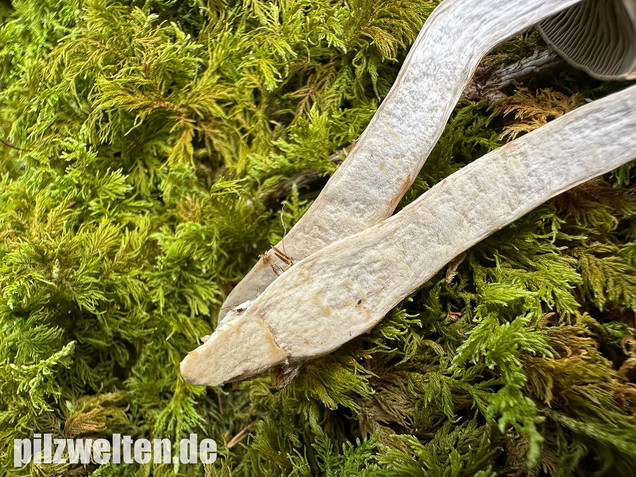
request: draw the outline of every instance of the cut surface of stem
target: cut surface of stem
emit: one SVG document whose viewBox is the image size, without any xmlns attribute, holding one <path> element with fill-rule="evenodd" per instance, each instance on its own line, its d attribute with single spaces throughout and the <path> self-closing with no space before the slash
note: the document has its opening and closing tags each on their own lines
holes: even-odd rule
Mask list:
<svg viewBox="0 0 636 477">
<path fill-rule="evenodd" d="M 275 281 L 245 309 L 232 314 L 211 336 L 207 342 L 188 355 L 182 363 L 182 373 L 189 382 L 212 385 L 253 376 L 273 366 L 292 363 L 329 353 L 351 339 L 370 330 L 393 307 L 418 288 L 455 257 L 473 245 L 559 193 L 611 170 L 636 157 L 636 85 L 579 108 L 516 140 L 486 155 L 443 180 L 397 214 L 364 231 L 331 244 L 297 263 Z"/>
</svg>

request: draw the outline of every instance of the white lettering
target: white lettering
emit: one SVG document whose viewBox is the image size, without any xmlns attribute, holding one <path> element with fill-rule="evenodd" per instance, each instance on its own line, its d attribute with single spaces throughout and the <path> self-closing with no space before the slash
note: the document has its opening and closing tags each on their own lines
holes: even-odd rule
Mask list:
<svg viewBox="0 0 636 477">
<path fill-rule="evenodd" d="M 32 445 L 31 440 L 27 439 L 14 439 L 14 467 L 20 467 L 30 462 L 32 457 Z"/>
<path fill-rule="evenodd" d="M 217 443 L 212 439 L 206 438 L 201 440 L 200 444 L 200 448 L 199 455 L 201 462 L 205 464 L 211 464 L 215 462 L 217 458 Z"/>
<path fill-rule="evenodd" d="M 105 439 L 96 439 L 93 444 L 93 459 L 95 463 L 100 464 L 105 464 L 109 462 L 110 458 L 110 442 Z"/>
<path fill-rule="evenodd" d="M 180 459 L 181 463 L 188 464 L 193 464 L 197 462 L 197 452 L 198 448 L 197 443 L 198 438 L 196 434 L 190 434 L 189 438 L 185 438 L 181 440 L 180 445 Z"/>
<path fill-rule="evenodd" d="M 131 452 L 132 438 L 129 436 L 123 436 L 122 441 L 123 448 L 122 449 L 123 458 L 123 462 L 128 464 L 133 463 Z"/>
<path fill-rule="evenodd" d="M 135 441 L 134 447 L 134 451 L 135 461 L 140 464 L 145 464 L 150 462 L 151 456 L 151 443 L 146 439 L 141 438 Z"/>
<path fill-rule="evenodd" d="M 153 439 L 153 449 L 154 453 L 153 462 L 156 463 L 168 463 L 172 461 L 171 456 L 171 443 L 169 439 L 163 438 L 165 439 Z"/>
<path fill-rule="evenodd" d="M 67 462 L 66 458 L 63 458 L 63 454 L 66 447 L 66 439 L 54 439 L 54 445 L 56 446 L 55 453 L 53 457 L 53 463 L 65 463 Z"/>
<path fill-rule="evenodd" d="M 70 463 L 80 463 L 89 464 L 91 461 L 91 454 L 93 439 L 67 439 L 67 445 L 69 460 Z"/>
</svg>

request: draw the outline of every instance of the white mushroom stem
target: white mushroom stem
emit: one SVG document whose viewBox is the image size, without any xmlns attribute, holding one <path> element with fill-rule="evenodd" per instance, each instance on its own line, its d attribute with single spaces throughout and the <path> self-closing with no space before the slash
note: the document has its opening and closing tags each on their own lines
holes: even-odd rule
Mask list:
<svg viewBox="0 0 636 477">
<path fill-rule="evenodd" d="M 212 385 L 253 376 L 273 366 L 297 362 L 328 353 L 377 324 L 389 310 L 419 287 L 456 256 L 495 231 L 500 229 L 552 197 L 583 182 L 607 172 L 636 157 L 636 85 L 582 107 L 486 155 L 442 181 L 396 215 L 360 233 L 350 236 L 320 250 L 296 264 L 276 280 L 246 309 L 228 320 L 214 332 L 206 343 L 189 354 L 181 364 L 182 375 L 191 383 Z"/>
<path fill-rule="evenodd" d="M 295 259 L 301 259 L 337 240 L 365 229 L 390 216 L 401 198 L 411 185 L 440 136 L 457 101 L 483 56 L 504 41 L 581 0 L 445 0 L 430 16 L 412 47 L 392 88 L 348 157 L 331 178 L 313 205 L 277 247 Z M 219 316 L 223 317 L 231 307 L 254 298 L 276 278 L 272 265 L 285 266 L 270 250 L 226 298 Z"/>
</svg>

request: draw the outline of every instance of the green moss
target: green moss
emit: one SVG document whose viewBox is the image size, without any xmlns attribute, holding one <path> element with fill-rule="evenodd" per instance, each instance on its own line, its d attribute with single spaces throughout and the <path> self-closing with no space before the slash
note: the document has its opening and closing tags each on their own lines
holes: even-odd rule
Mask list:
<svg viewBox="0 0 636 477">
<path fill-rule="evenodd" d="M 189 385 L 179 376 L 179 361 L 215 328 L 220 302 L 263 252 L 300 218 L 318 192 L 294 187 L 280 209 L 267 199 L 280 183 L 304 172 L 330 175 L 337 167 L 329 156 L 352 146 L 389 90 L 406 53 L 437 1 L 230 1 L 16 0 L 0 9 L 0 327 L 0 474 L 192 475 L 452 475 L 628 473 L 636 463 L 634 351 L 628 346 L 635 333 L 636 275 L 634 168 L 631 164 L 554 199 L 471 249 L 392 311 L 376 328 L 330 355 L 306 364 L 286 388 L 277 391 L 268 377 L 212 390 Z M 552 76 L 529 80 L 500 104 L 460 100 L 437 146 L 400 208 L 448 175 L 560 110 L 585 98 L 598 98 L 618 88 L 566 68 Z M 15 470 L 12 463 L 13 438 L 30 437 L 36 431 L 63 437 L 107 437 L 114 433 L 178 440 L 192 432 L 218 440 L 220 459 L 213 465 L 52 465 Z M 531 32 L 504 44 L 484 61 L 489 64 L 512 63 L 540 46 L 539 36 Z M 228 449 L 227 444 L 244 429 L 246 437 Z"/>
</svg>

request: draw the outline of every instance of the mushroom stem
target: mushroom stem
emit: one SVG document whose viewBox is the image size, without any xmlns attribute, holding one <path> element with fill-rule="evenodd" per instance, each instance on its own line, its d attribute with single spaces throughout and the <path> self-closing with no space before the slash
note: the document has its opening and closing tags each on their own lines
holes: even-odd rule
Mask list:
<svg viewBox="0 0 636 477">
<path fill-rule="evenodd" d="M 479 159 L 442 181 L 396 215 L 362 232 L 345 238 L 316 252 L 298 263 L 275 281 L 245 310 L 235 314 L 216 330 L 206 343 L 188 355 L 182 363 L 182 373 L 187 380 L 199 384 L 217 385 L 227 381 L 253 376 L 272 366 L 300 361 L 328 353 L 377 324 L 389 310 L 419 287 L 456 256 L 495 231 L 500 229 L 552 197 L 583 182 L 607 172 L 636 157 L 636 85 L 577 109 Z"/>
<path fill-rule="evenodd" d="M 365 229 L 390 216 L 404 194 L 408 190 L 440 136 L 454 107 L 482 57 L 503 41 L 575 4 L 581 0 L 447 0 L 440 4 L 426 22 L 411 49 L 393 86 L 348 157 L 331 178 L 309 210 L 276 247 L 295 259 L 301 259 L 337 240 Z M 231 307 L 254 298 L 276 278 L 272 265 L 283 266 L 270 249 L 229 295 L 222 306 L 219 316 L 223 317 Z"/>
</svg>

